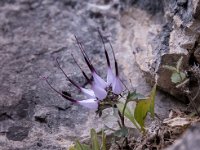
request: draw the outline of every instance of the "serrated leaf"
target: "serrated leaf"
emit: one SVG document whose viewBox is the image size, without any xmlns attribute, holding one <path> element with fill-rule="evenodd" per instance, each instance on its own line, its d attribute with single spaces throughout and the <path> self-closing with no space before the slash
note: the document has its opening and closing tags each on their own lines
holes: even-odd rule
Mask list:
<svg viewBox="0 0 200 150">
<path fill-rule="evenodd" d="M 106 150 L 106 135 L 104 131 L 102 129 L 102 141 L 101 150 Z"/>
<path fill-rule="evenodd" d="M 177 63 L 176 68 L 179 73 L 180 69 L 182 62 L 183 56 L 181 56 Z"/>
<path fill-rule="evenodd" d="M 176 72 L 175 72 L 173 73 L 172 73 L 171 77 L 171 81 L 176 84 L 177 83 L 181 82 L 182 79 L 181 78 L 180 74 Z"/>
<path fill-rule="evenodd" d="M 124 112 L 124 116 L 130 120 L 136 128 L 140 130 L 140 126 L 139 128 L 138 125 L 134 117 L 134 113 L 132 112 L 131 111 L 128 107 L 126 107 Z M 122 114 L 123 114 L 123 110 L 125 105 L 124 103 L 118 103 L 117 106 L 119 110 L 121 113 Z"/>
<path fill-rule="evenodd" d="M 119 138 L 123 137 L 127 137 L 128 133 L 128 129 L 126 127 L 122 127 L 122 128 L 118 130 L 113 134 L 117 137 L 121 137 Z"/>
<path fill-rule="evenodd" d="M 92 150 L 100 150 L 100 146 L 98 140 L 96 131 L 93 129 L 92 128 L 90 132 L 91 134 L 91 138 L 92 146 Z"/>
<path fill-rule="evenodd" d="M 161 67 L 171 71 L 176 72 L 177 72 L 177 68 L 176 68 L 172 66 L 166 65 L 164 65 Z"/>
</svg>

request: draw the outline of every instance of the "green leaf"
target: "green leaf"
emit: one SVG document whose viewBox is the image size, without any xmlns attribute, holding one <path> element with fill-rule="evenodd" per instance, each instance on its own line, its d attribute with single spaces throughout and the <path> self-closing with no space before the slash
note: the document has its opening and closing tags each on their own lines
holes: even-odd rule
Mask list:
<svg viewBox="0 0 200 150">
<path fill-rule="evenodd" d="M 73 149 L 73 146 L 71 150 L 90 150 L 89 146 L 85 144 L 82 144 L 78 141 L 77 140 L 74 148 L 76 149 Z"/>
<path fill-rule="evenodd" d="M 91 138 L 92 146 L 92 150 L 100 150 L 100 146 L 98 140 L 96 131 L 93 129 L 92 128 L 90 132 L 91 134 Z"/>
<path fill-rule="evenodd" d="M 182 81 L 186 78 L 186 74 L 183 72 L 179 72 L 181 73 L 173 73 L 171 77 L 171 81 L 174 83 L 180 83 Z"/>
<path fill-rule="evenodd" d="M 155 101 L 156 91 L 156 86 L 155 84 L 152 90 L 149 98 L 142 100 L 141 100 L 137 102 L 135 110 L 134 115 L 135 120 L 137 121 L 143 131 L 144 131 L 144 123 L 148 112 L 150 113 L 152 118 L 154 118 L 155 115 L 154 110 Z"/>
<path fill-rule="evenodd" d="M 83 150 L 83 148 L 79 141 L 76 141 L 75 148 L 77 150 Z"/>
<path fill-rule="evenodd" d="M 171 77 L 171 81 L 176 84 L 177 83 L 181 82 L 182 79 L 181 78 L 180 74 L 176 72 L 175 72 L 173 73 L 172 73 Z"/>
<path fill-rule="evenodd" d="M 128 107 L 126 107 L 124 112 L 124 116 L 130 120 L 136 128 L 140 130 L 140 128 L 137 123 L 134 117 L 134 115 Z M 118 103 L 117 106 L 119 110 L 121 113 L 122 114 L 123 114 L 123 110 L 125 105 L 124 103 Z"/>
<path fill-rule="evenodd" d="M 149 98 L 150 102 L 150 107 L 149 111 L 151 115 L 152 118 L 154 119 L 155 114 L 154 109 L 155 104 L 156 90 L 156 84 L 155 84 L 152 90 Z"/>
<path fill-rule="evenodd" d="M 128 129 L 126 127 L 122 127 L 122 128 L 118 130 L 113 134 L 117 137 L 121 137 L 119 138 L 123 137 L 127 137 L 128 133 Z"/>
<path fill-rule="evenodd" d="M 180 72 L 181 79 L 184 80 L 186 78 L 186 74 L 184 72 Z"/>
<path fill-rule="evenodd" d="M 177 72 L 177 68 L 176 68 L 172 66 L 166 65 L 164 65 L 161 67 L 171 71 L 176 72 Z"/>
<path fill-rule="evenodd" d="M 171 77 L 171 81 L 176 84 L 176 83 L 180 83 L 181 82 L 186 78 L 186 74 L 183 72 L 177 73 L 179 72 L 174 72 Z"/>
<path fill-rule="evenodd" d="M 75 148 L 75 150 L 90 150 L 89 146 L 85 144 L 82 144 L 78 141 L 76 141 Z M 72 150 L 73 150 L 73 149 L 72 148 Z"/>
<path fill-rule="evenodd" d="M 89 145 L 83 144 L 82 143 L 83 150 L 91 150 Z"/>
<path fill-rule="evenodd" d="M 136 91 L 132 92 L 129 92 L 127 98 L 128 103 L 130 101 L 135 101 L 143 99 L 145 99 L 145 96 L 139 93 L 136 93 Z"/>
<path fill-rule="evenodd" d="M 138 101 L 138 104 L 137 102 L 134 114 L 135 119 L 138 123 L 143 131 L 144 131 L 144 121 L 146 117 L 150 107 L 150 101 L 148 99 L 144 100 Z"/>
<path fill-rule="evenodd" d="M 106 135 L 104 131 L 102 129 L 102 141 L 101 150 L 106 150 Z"/>
<path fill-rule="evenodd" d="M 179 73 L 180 69 L 182 62 L 183 56 L 181 56 L 177 63 L 176 68 Z"/>
</svg>

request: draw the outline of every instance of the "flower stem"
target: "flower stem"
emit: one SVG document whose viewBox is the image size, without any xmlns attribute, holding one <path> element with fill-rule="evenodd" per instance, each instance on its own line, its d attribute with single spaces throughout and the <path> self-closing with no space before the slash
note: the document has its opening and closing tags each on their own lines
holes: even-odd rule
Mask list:
<svg viewBox="0 0 200 150">
<path fill-rule="evenodd" d="M 121 114 L 121 113 L 118 109 L 118 114 L 120 118 L 122 126 L 120 126 L 121 130 L 122 128 L 126 128 L 124 120 L 124 115 L 123 114 L 125 113 Z M 126 149 L 129 149 L 129 145 L 128 144 L 129 142 L 127 137 L 125 137 L 124 140 L 123 144 L 125 141 L 125 145 Z"/>
</svg>

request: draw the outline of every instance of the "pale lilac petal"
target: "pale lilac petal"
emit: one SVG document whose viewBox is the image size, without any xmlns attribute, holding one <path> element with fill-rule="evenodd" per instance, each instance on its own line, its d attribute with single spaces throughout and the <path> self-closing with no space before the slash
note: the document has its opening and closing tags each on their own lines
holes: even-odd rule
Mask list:
<svg viewBox="0 0 200 150">
<path fill-rule="evenodd" d="M 85 95 L 89 98 L 95 98 L 96 97 L 94 91 L 90 89 L 81 88 L 82 93 L 84 93 L 84 95 Z"/>
<path fill-rule="evenodd" d="M 107 94 L 106 90 L 100 87 L 96 84 L 93 84 L 92 87 L 93 92 L 94 90 L 95 96 L 99 99 L 97 100 L 102 100 L 106 98 Z"/>
<path fill-rule="evenodd" d="M 85 107 L 93 110 L 97 110 L 98 108 L 98 101 L 95 99 L 85 99 L 87 100 L 77 101 L 77 103 Z"/>
<path fill-rule="evenodd" d="M 98 75 L 94 72 L 91 74 L 93 75 L 94 83 L 98 86 L 104 89 L 108 86 L 107 85 L 105 81 Z"/>
<path fill-rule="evenodd" d="M 115 77 L 115 74 L 114 76 L 113 72 L 110 67 L 108 67 L 107 72 L 107 86 L 110 86 L 112 84 Z"/>
<path fill-rule="evenodd" d="M 122 93 L 123 89 L 123 85 L 119 78 L 117 77 L 115 77 L 114 81 L 113 79 L 112 89 L 113 93 L 118 94 Z"/>
</svg>

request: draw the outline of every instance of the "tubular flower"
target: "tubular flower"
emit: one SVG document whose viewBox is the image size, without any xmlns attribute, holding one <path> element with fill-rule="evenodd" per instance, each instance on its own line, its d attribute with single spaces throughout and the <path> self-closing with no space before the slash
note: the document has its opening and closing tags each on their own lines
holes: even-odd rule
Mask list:
<svg viewBox="0 0 200 150">
<path fill-rule="evenodd" d="M 78 104 L 90 109 L 95 110 L 98 112 L 102 110 L 99 109 L 105 109 L 103 105 L 112 106 L 113 106 L 113 104 L 117 102 L 118 97 L 123 91 L 124 87 L 119 77 L 118 69 L 118 65 L 115 56 L 113 49 L 111 44 L 110 44 L 114 58 L 115 66 L 115 75 L 113 72 L 110 64 L 110 60 L 101 33 L 99 32 L 104 48 L 104 51 L 107 62 L 107 80 L 105 81 L 98 75 L 96 71 L 84 49 L 83 45 L 79 41 L 75 35 L 76 40 L 80 50 L 87 65 L 91 72 L 92 77 L 90 79 L 79 65 L 75 59 L 73 55 L 72 56 L 74 60 L 74 61 L 81 71 L 83 75 L 87 81 L 91 86 L 91 89 L 87 89 L 80 86 L 71 79 L 69 77 L 64 71 L 61 67 L 58 61 L 59 60 L 56 60 L 59 68 L 60 68 L 63 73 L 68 81 L 72 83 L 79 91 L 85 95 L 86 99 L 82 100 L 78 100 L 71 97 L 71 95 L 66 92 L 60 92 L 55 89 L 49 82 L 46 77 L 45 79 L 47 83 L 51 88 L 52 89 L 59 94 L 64 98 L 69 101 L 75 104 Z"/>
</svg>

